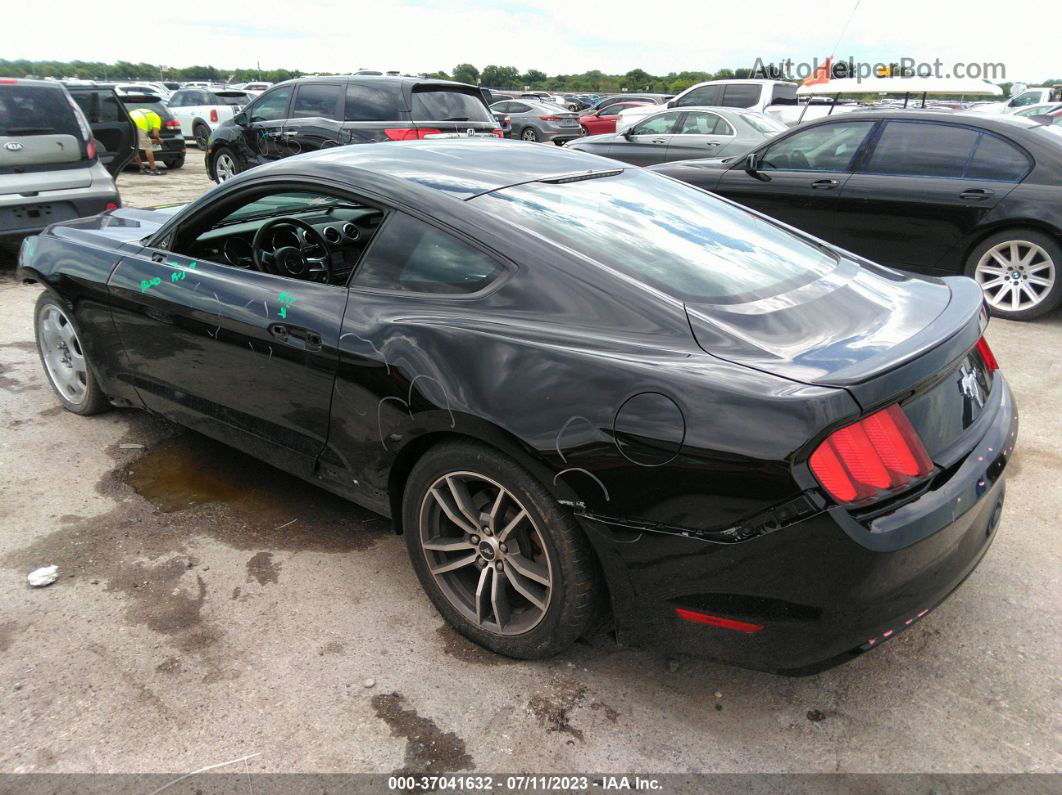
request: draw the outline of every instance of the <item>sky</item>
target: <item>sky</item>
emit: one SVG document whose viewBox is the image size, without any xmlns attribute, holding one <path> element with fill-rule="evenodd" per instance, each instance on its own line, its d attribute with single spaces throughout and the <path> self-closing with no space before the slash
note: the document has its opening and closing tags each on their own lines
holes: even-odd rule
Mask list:
<svg viewBox="0 0 1062 795">
<path fill-rule="evenodd" d="M 583 1 L 573 0 L 463 0 L 387 0 L 375 5 L 364 0 L 305 0 L 283 5 L 265 0 L 232 0 L 208 6 L 189 4 L 169 8 L 131 5 L 124 20 L 82 0 L 48 0 L 46 15 L 31 3 L 7 4 L 0 32 L 0 57 L 9 59 L 159 62 L 173 66 L 210 64 L 223 69 L 252 66 L 338 72 L 362 68 L 411 72 L 450 70 L 458 63 L 510 65 L 555 74 L 596 70 L 621 74 L 638 67 L 656 75 L 685 70 L 713 71 L 787 59 L 804 62 L 830 54 L 850 16 L 851 20 L 835 55 L 867 62 L 894 62 L 906 57 L 928 62 L 939 58 L 949 70 L 952 63 L 1003 63 L 1006 80 L 1029 81 L 1062 77 L 1058 38 L 1062 25 L 1062 2 L 1013 0 L 1001 3 L 984 0 L 859 0 L 827 0 L 734 2 L 730 0 Z"/>
</svg>

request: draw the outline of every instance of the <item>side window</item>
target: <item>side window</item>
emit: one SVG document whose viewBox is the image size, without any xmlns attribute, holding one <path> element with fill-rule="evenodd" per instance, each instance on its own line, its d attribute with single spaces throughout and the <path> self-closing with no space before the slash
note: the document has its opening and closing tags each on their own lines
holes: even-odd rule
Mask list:
<svg viewBox="0 0 1062 795">
<path fill-rule="evenodd" d="M 497 113 L 510 113 L 510 108 L 513 103 L 501 101 L 494 103 L 491 107 L 491 111 Z"/>
<path fill-rule="evenodd" d="M 526 104 L 514 101 L 510 105 L 508 112 L 512 114 L 520 114 L 529 112 L 532 109 Z"/>
<path fill-rule="evenodd" d="M 185 106 L 203 106 L 209 104 L 207 92 L 199 90 L 189 91 L 186 95 L 185 102 Z"/>
<path fill-rule="evenodd" d="M 889 121 L 879 139 L 870 158 L 863 171 L 874 174 L 962 178 L 979 133 L 967 128 L 928 122 L 905 122 Z"/>
<path fill-rule="evenodd" d="M 859 121 L 824 124 L 795 133 L 768 148 L 761 160 L 761 168 L 765 170 L 797 170 L 843 172 L 848 170 L 853 158 L 873 125 L 874 121 Z"/>
<path fill-rule="evenodd" d="M 380 231 L 355 274 L 353 286 L 394 290 L 414 293 L 451 294 L 457 295 L 474 293 L 486 287 L 503 273 L 504 269 L 489 257 L 447 233 L 403 213 L 394 213 Z"/>
<path fill-rule="evenodd" d="M 1040 100 L 1040 91 L 1027 91 L 1012 99 L 1010 103 L 1009 103 L 1011 107 L 1023 107 L 1037 104 Z"/>
<path fill-rule="evenodd" d="M 1032 164 L 1024 153 L 1012 145 L 992 135 L 981 134 L 979 142 L 966 170 L 965 178 L 1018 182 L 1026 173 Z"/>
<path fill-rule="evenodd" d="M 723 95 L 722 100 L 720 104 L 725 107 L 730 107 L 747 108 L 755 106 L 759 103 L 761 91 L 761 86 L 757 84 L 734 84 L 726 86 Z"/>
<path fill-rule="evenodd" d="M 771 105 L 798 105 L 796 89 L 796 85 L 788 83 L 775 83 L 772 88 Z"/>
<path fill-rule="evenodd" d="M 385 86 L 353 82 L 346 86 L 345 121 L 397 121 L 406 118 L 400 105 L 400 93 Z"/>
<path fill-rule="evenodd" d="M 632 132 L 634 135 L 653 134 L 666 134 L 671 133 L 679 114 L 674 112 L 660 114 L 650 118 L 642 122 L 635 127 Z"/>
<path fill-rule="evenodd" d="M 734 135 L 734 130 L 725 119 L 713 113 L 691 111 L 687 113 L 679 132 L 680 134 L 717 135 Z"/>
<path fill-rule="evenodd" d="M 113 93 L 109 92 L 98 92 L 99 100 L 99 122 L 110 122 L 125 121 L 125 115 L 118 99 Z"/>
<path fill-rule="evenodd" d="M 714 106 L 720 104 L 719 99 L 723 87 L 715 84 L 694 89 L 684 96 L 675 101 L 674 107 L 699 106 Z"/>
<path fill-rule="evenodd" d="M 168 103 L 168 107 L 183 107 L 185 104 L 185 99 L 188 93 L 184 91 L 175 92 Z"/>
<path fill-rule="evenodd" d="M 263 95 L 250 109 L 250 122 L 274 121 L 287 118 L 287 109 L 292 90 L 291 87 L 284 87 Z"/>
<path fill-rule="evenodd" d="M 300 85 L 296 93 L 291 118 L 318 118 L 339 119 L 339 104 L 342 94 L 341 85 L 311 84 Z"/>
</svg>

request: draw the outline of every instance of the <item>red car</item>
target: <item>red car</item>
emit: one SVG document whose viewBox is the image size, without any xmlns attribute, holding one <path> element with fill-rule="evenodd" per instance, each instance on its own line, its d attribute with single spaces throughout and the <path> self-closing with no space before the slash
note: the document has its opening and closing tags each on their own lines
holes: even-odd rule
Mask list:
<svg viewBox="0 0 1062 795">
<path fill-rule="evenodd" d="M 578 117 L 584 135 L 590 135 L 616 133 L 616 122 L 621 111 L 631 107 L 646 105 L 651 103 L 633 101 L 631 102 L 622 102 L 609 105 L 602 111 L 600 115 L 592 113 Z"/>
</svg>

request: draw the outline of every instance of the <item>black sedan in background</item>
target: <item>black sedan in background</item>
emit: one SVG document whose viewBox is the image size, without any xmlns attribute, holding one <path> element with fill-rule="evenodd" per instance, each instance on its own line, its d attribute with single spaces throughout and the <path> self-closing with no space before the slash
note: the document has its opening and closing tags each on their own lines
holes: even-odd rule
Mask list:
<svg viewBox="0 0 1062 795">
<path fill-rule="evenodd" d="M 999 522 L 1017 421 L 1011 392 L 981 334 L 987 321 L 980 289 L 971 279 L 910 276 L 867 263 L 751 211 L 647 171 L 582 153 L 512 141 L 427 141 L 344 147 L 280 161 L 236 177 L 182 209 L 125 210 L 55 225 L 22 245 L 18 277 L 44 285 L 34 322 L 44 372 L 65 408 L 82 415 L 116 404 L 142 407 L 194 428 L 385 515 L 405 537 L 414 570 L 439 612 L 465 636 L 501 654 L 532 659 L 562 651 L 611 609 L 619 639 L 775 671 L 810 672 L 876 648 L 917 621 L 951 593 L 982 560 Z"/>
<path fill-rule="evenodd" d="M 980 283 L 995 315 L 1021 321 L 1039 317 L 1062 304 L 1062 129 L 1019 117 L 972 114 L 943 115 L 930 112 L 886 111 L 849 113 L 802 125 L 742 156 L 658 165 L 652 169 L 737 201 L 873 261 L 928 274 L 967 274 Z"/>
</svg>

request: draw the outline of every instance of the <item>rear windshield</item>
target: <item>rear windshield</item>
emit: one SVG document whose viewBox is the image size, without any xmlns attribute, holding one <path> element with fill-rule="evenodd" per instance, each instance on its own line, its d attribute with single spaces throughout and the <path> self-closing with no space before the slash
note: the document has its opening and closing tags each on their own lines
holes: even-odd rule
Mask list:
<svg viewBox="0 0 1062 795">
<path fill-rule="evenodd" d="M 627 169 L 620 174 L 559 184 L 529 183 L 510 187 L 472 199 L 490 214 L 530 230 L 569 249 L 688 302 L 737 303 L 769 297 L 822 277 L 836 267 L 836 257 L 826 250 L 778 226 L 701 191 L 651 173 Z"/>
<path fill-rule="evenodd" d="M 0 85 L 0 136 L 54 135 L 59 134 L 70 135 L 80 140 L 81 136 L 78 124 L 64 91 L 59 88 L 17 85 Z"/>
<path fill-rule="evenodd" d="M 414 89 L 412 100 L 412 120 L 417 121 L 452 121 L 495 122 L 493 117 L 477 91 L 469 93 L 451 89 L 422 89 Z"/>
<path fill-rule="evenodd" d="M 228 105 L 236 105 L 240 106 L 248 104 L 253 97 L 245 93 L 226 92 L 222 93 L 215 92 L 215 96 L 219 99 L 219 104 Z"/>
</svg>

